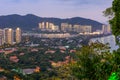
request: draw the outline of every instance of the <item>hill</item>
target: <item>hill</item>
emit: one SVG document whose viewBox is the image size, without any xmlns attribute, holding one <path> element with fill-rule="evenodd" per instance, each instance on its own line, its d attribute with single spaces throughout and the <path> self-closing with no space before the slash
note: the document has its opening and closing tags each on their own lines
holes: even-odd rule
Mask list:
<svg viewBox="0 0 120 80">
<path fill-rule="evenodd" d="M 33 28 L 36 29 L 38 28 L 38 23 L 40 22 L 44 22 L 42 21 L 47 22 L 45 21 L 53 23 L 56 25 L 59 25 L 60 27 L 60 24 L 65 22 L 66 23 L 72 24 L 72 25 L 76 24 L 85 25 L 89 25 L 93 26 L 93 31 L 97 29 L 102 29 L 102 23 L 92 20 L 84 18 L 78 17 L 69 18 L 65 19 L 55 18 L 47 18 L 39 17 L 35 15 L 31 14 L 28 14 L 23 16 L 15 14 L 11 15 L 3 16 L 0 16 L 0 28 L 10 27 L 13 28 L 19 27 L 24 30 L 32 30 Z"/>
</svg>

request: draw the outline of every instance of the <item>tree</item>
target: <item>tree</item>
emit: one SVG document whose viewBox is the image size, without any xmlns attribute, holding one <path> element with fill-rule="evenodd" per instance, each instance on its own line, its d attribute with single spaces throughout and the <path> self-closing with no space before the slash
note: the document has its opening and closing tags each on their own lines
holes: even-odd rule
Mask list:
<svg viewBox="0 0 120 80">
<path fill-rule="evenodd" d="M 105 11 L 103 11 L 105 17 L 109 17 L 107 18 L 112 19 L 114 17 L 114 13 L 112 7 L 107 8 Z"/>
<path fill-rule="evenodd" d="M 109 20 L 109 21 L 112 27 L 112 33 L 115 35 L 117 44 L 120 46 L 120 0 L 114 0 L 112 4 L 112 7 L 105 9 L 107 10 L 102 13 L 106 14 L 104 15 L 112 18 Z"/>
<path fill-rule="evenodd" d="M 70 64 L 68 65 L 64 65 L 55 69 L 57 70 L 55 72 L 57 73 L 57 77 L 58 77 L 63 80 L 79 80 L 74 76 L 72 75 L 72 71 L 70 66 L 72 65 Z"/>
<path fill-rule="evenodd" d="M 109 52 L 107 46 L 100 43 L 96 43 L 94 44 L 93 44 L 89 46 L 84 46 L 76 53 L 78 57 L 77 60 L 77 62 L 72 65 L 72 71 L 73 75 L 77 77 L 80 80 L 108 80 L 108 79 L 111 74 L 111 72 L 116 70 L 117 69 L 113 67 L 116 67 L 112 65 L 114 64 L 113 58 L 114 60 L 113 54 L 109 54 L 111 53 Z"/>
<path fill-rule="evenodd" d="M 113 0 L 112 7 L 111 6 L 111 12 L 109 11 L 110 7 L 109 9 L 106 9 L 105 14 L 105 15 L 110 16 L 111 13 L 115 13 L 114 14 L 112 19 L 109 20 L 111 21 L 109 21 L 112 27 L 112 32 L 115 36 L 116 37 L 116 41 L 119 46 L 120 47 L 120 0 Z M 114 53 L 113 51 L 114 57 L 114 65 L 116 65 L 115 69 L 116 67 L 115 71 L 116 70 L 115 72 L 119 73 L 118 75 L 120 76 L 120 69 L 119 68 L 120 64 L 119 60 L 120 62 L 120 48 L 116 51 Z M 110 14 L 107 14 L 108 13 Z"/>
</svg>

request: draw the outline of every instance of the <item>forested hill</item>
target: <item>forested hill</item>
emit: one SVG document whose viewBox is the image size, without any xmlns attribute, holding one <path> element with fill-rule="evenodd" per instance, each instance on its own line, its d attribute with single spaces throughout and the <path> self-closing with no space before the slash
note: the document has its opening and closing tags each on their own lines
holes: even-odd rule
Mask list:
<svg viewBox="0 0 120 80">
<path fill-rule="evenodd" d="M 92 20 L 84 18 L 78 17 L 69 18 L 65 19 L 55 18 L 38 17 L 38 16 L 32 14 L 28 14 L 24 16 L 19 15 L 15 14 L 11 15 L 3 16 L 0 16 L 0 28 L 10 27 L 13 28 L 19 27 L 23 29 L 24 30 L 32 30 L 33 28 L 36 29 L 38 28 L 38 23 L 40 22 L 44 22 L 42 21 L 47 22 L 45 21 L 53 23 L 56 25 L 59 25 L 59 27 L 61 23 L 68 23 L 73 25 L 76 24 L 85 25 L 89 25 L 93 26 L 93 31 L 97 29 L 101 29 L 102 27 L 102 23 Z"/>
</svg>

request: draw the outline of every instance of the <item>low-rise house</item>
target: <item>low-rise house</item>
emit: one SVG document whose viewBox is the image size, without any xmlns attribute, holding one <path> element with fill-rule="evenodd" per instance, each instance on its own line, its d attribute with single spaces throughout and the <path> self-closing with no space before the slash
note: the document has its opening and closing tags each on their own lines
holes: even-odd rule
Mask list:
<svg viewBox="0 0 120 80">
<path fill-rule="evenodd" d="M 0 67 L 0 72 L 3 72 L 4 70 L 4 69 Z"/>
<path fill-rule="evenodd" d="M 67 49 L 63 46 L 62 46 L 57 47 L 61 50 L 65 50 Z"/>
<path fill-rule="evenodd" d="M 26 53 L 20 53 L 19 56 L 22 56 Z"/>
<path fill-rule="evenodd" d="M 19 60 L 17 56 L 10 56 L 9 60 L 13 62 L 17 63 Z"/>
<path fill-rule="evenodd" d="M 65 53 L 65 51 L 64 50 L 60 50 L 61 53 Z"/>
<path fill-rule="evenodd" d="M 34 73 L 34 69 L 23 69 L 23 73 L 26 74 L 30 74 Z"/>
<path fill-rule="evenodd" d="M 62 65 L 67 65 L 69 62 L 69 60 L 64 60 L 66 61 L 58 61 L 57 63 L 53 61 L 50 61 L 52 66 L 55 67 L 64 66 Z"/>
<path fill-rule="evenodd" d="M 35 72 L 40 72 L 40 67 L 38 66 L 35 67 L 37 68 L 34 68 L 30 69 L 32 68 L 27 69 L 23 69 L 22 72 L 25 74 L 31 74 Z"/>
<path fill-rule="evenodd" d="M 31 48 L 31 52 L 38 52 L 38 49 L 33 48 L 32 50 Z"/>
<path fill-rule="evenodd" d="M 66 60 L 70 59 L 70 56 L 66 56 L 65 58 Z"/>
<path fill-rule="evenodd" d="M 2 49 L 1 48 L 0 53 L 3 53 L 5 51 Z"/>
<path fill-rule="evenodd" d="M 75 53 L 77 51 L 75 50 L 70 50 L 70 53 Z"/>
<path fill-rule="evenodd" d="M 40 67 L 38 66 L 37 65 L 34 71 L 35 72 L 40 72 Z"/>
<path fill-rule="evenodd" d="M 7 77 L 3 76 L 2 77 L 1 75 L 0 80 L 7 80 Z"/>
<path fill-rule="evenodd" d="M 56 52 L 56 51 L 53 50 L 49 50 L 45 52 L 45 54 L 50 53 L 52 54 Z"/>
<path fill-rule="evenodd" d="M 17 51 L 17 49 L 15 48 L 5 48 L 4 52 L 6 53 L 4 54 L 9 54 L 15 51 Z"/>
</svg>

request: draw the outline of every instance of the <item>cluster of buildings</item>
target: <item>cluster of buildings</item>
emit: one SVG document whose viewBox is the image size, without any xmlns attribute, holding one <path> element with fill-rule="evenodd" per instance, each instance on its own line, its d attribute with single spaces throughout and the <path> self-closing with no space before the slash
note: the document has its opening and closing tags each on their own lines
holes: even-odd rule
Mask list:
<svg viewBox="0 0 120 80">
<path fill-rule="evenodd" d="M 41 22 L 43 23 L 39 23 L 39 29 L 42 31 L 58 31 L 59 30 L 59 26 L 52 24 L 54 23 L 45 22 Z"/>
<path fill-rule="evenodd" d="M 58 25 L 56 25 L 52 24 L 54 23 L 45 22 L 41 22 L 43 23 L 39 23 L 39 29 L 42 31 L 57 31 L 68 32 L 72 32 L 85 33 L 91 33 L 92 31 L 92 26 L 86 25 L 79 25 L 75 24 L 77 25 L 73 25 L 66 23 L 61 23 L 61 25 L 60 30 Z"/>
<path fill-rule="evenodd" d="M 13 45 L 15 43 L 20 43 L 21 41 L 21 29 L 20 28 L 16 28 L 14 31 L 12 28 L 3 28 L 5 29 L 0 29 L 0 45 L 3 45 L 5 42 L 5 44 L 9 44 Z"/>
<path fill-rule="evenodd" d="M 66 23 L 61 23 L 61 31 L 66 32 L 72 32 L 85 33 L 91 33 L 92 31 L 92 26 L 88 25 L 79 25 L 77 24 L 73 25 Z"/>
<path fill-rule="evenodd" d="M 53 31 L 61 32 L 59 31 L 64 32 L 76 32 L 82 34 L 89 34 L 93 35 L 98 34 L 107 34 L 111 33 L 111 29 L 110 25 L 106 25 L 100 26 L 103 28 L 101 30 L 97 30 L 93 32 L 92 30 L 92 26 L 90 25 L 80 25 L 76 24 L 74 25 L 66 23 L 61 23 L 61 26 L 60 27 L 56 25 L 52 24 L 54 23 L 45 22 L 41 22 L 43 23 L 39 23 L 39 29 L 42 31 L 50 31 L 55 32 Z"/>
<path fill-rule="evenodd" d="M 101 30 L 97 30 L 89 34 L 94 34 L 92 35 L 97 34 L 99 34 L 97 35 L 102 34 L 111 34 L 111 26 L 109 25 L 104 25 L 106 24 L 102 25 L 102 29 Z"/>
<path fill-rule="evenodd" d="M 73 37 L 68 33 L 53 33 L 49 34 L 38 34 L 34 35 L 35 37 L 44 38 L 64 38 Z"/>
<path fill-rule="evenodd" d="M 72 34 L 65 32 L 67 33 L 23 33 L 22 36 L 32 36 L 40 38 L 69 38 L 76 37 L 80 34 Z"/>
</svg>

